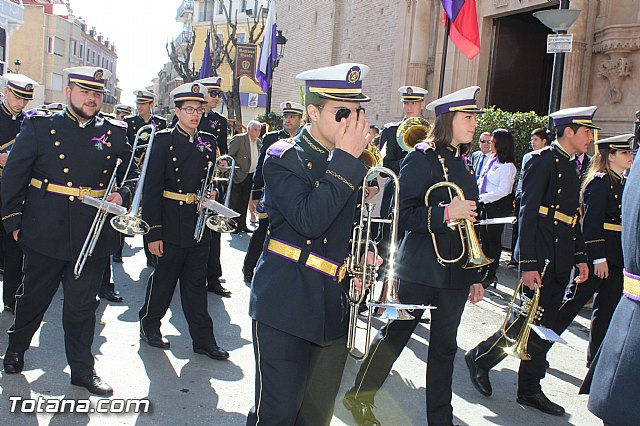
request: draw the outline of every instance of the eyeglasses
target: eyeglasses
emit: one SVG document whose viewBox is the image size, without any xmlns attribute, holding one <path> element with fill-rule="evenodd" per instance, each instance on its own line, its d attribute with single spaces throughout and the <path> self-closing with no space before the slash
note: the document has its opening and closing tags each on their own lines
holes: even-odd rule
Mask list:
<svg viewBox="0 0 640 426">
<path fill-rule="evenodd" d="M 334 111 L 329 111 L 330 113 L 335 115 L 335 121 L 340 122 L 344 117 L 345 119 L 349 117 L 351 113 L 351 111 L 355 111 L 359 115 L 360 112 L 365 113 L 365 108 L 361 107 L 355 108 L 356 109 L 345 108 L 341 107 Z M 323 107 L 319 107 L 320 110 L 324 109 Z"/>
<path fill-rule="evenodd" d="M 492 141 L 491 139 L 485 140 L 480 139 L 479 142 L 482 143 L 491 143 Z"/>
<path fill-rule="evenodd" d="M 209 95 L 214 98 L 219 97 L 220 93 L 219 91 L 215 90 L 211 90 L 210 92 L 209 90 Z"/>
<path fill-rule="evenodd" d="M 178 108 L 179 109 L 185 112 L 190 115 L 195 113 L 196 112 L 200 114 L 203 114 L 205 111 L 205 109 L 201 107 L 197 108 L 196 108 L 189 106 L 190 107 Z"/>
</svg>

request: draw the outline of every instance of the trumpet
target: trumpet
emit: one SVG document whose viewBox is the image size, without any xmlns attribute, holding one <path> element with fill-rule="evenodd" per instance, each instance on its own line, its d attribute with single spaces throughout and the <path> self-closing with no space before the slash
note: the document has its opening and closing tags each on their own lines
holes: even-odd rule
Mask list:
<svg viewBox="0 0 640 426">
<path fill-rule="evenodd" d="M 503 349 L 505 353 L 523 360 L 530 360 L 531 356 L 527 352 L 527 347 L 531 329 L 530 325 L 540 320 L 545 309 L 539 306 L 540 292 L 539 285 L 535 283 L 533 296 L 530 298 L 525 295 L 523 279 L 522 278 L 519 282 L 509 303 L 506 315 L 501 328 L 502 334 L 506 341 L 511 343 Z M 524 318 L 522 325 L 515 338 L 508 337 L 508 333 L 520 317 Z M 543 279 L 550 261 L 546 258 L 545 263 L 541 276 L 541 281 Z M 514 320 L 510 322 L 511 316 L 518 316 Z M 519 297 L 521 304 L 516 304 Z"/>
<path fill-rule="evenodd" d="M 363 188 L 372 174 L 385 173 L 393 180 L 394 193 L 392 211 L 388 218 L 373 217 L 374 204 L 365 202 L 366 195 L 363 190 L 361 203 L 362 207 L 359 222 L 353 229 L 350 254 L 347 260 L 347 272 L 351 275 L 349 290 L 347 295 L 350 306 L 350 311 L 347 346 L 350 355 L 357 360 L 363 360 L 368 354 L 374 313 L 383 318 L 402 320 L 411 320 L 415 318 L 409 313 L 414 310 L 424 310 L 434 308 L 430 306 L 400 303 L 398 297 L 398 286 L 395 273 L 399 211 L 399 179 L 393 171 L 384 167 L 371 167 L 365 176 L 363 182 Z M 377 298 L 374 291 L 378 285 L 376 281 L 378 268 L 375 263 L 378 255 L 376 244 L 373 240 L 373 224 L 387 223 L 391 225 L 391 238 L 388 257 L 386 279 Z M 364 350 L 358 350 L 356 346 L 358 324 L 358 306 L 364 303 L 369 307 L 365 330 L 366 330 L 365 340 L 367 344 Z M 369 253 L 374 253 L 374 264 L 369 264 L 367 257 Z M 356 280 L 360 281 L 363 286 L 359 291 L 356 287 Z M 366 303 L 365 301 L 367 287 L 371 288 Z"/>
<path fill-rule="evenodd" d="M 197 209 L 198 216 L 195 229 L 194 230 L 194 239 L 198 242 L 200 242 L 203 236 L 207 217 L 210 213 L 209 209 L 203 206 L 204 199 L 211 194 L 214 188 L 215 182 L 212 175 L 213 162 L 209 161 L 208 163 L 206 175 L 200 190 L 197 195 L 198 200 Z"/>
<path fill-rule="evenodd" d="M 235 159 L 229 155 L 225 155 L 218 157 L 214 175 L 214 181 L 228 184 L 225 192 L 224 207 L 229 208 L 232 185 L 235 169 Z M 235 221 L 218 213 L 214 213 L 209 215 L 206 221 L 206 226 L 215 232 L 222 233 L 232 233 L 237 229 L 237 225 Z M 225 172 L 219 165 L 223 161 L 230 161 L 230 168 L 228 177 L 224 177 Z"/>
<path fill-rule="evenodd" d="M 367 145 L 361 154 L 360 159 L 368 170 L 374 167 L 378 167 L 382 166 L 383 162 L 383 157 L 381 152 L 379 148 L 370 142 Z M 368 178 L 367 182 L 372 181 L 378 177 L 379 172 L 368 174 Z"/>
<path fill-rule="evenodd" d="M 450 222 L 448 226 L 454 230 L 457 228 L 462 244 L 462 250 L 458 257 L 451 259 L 444 258 L 440 253 L 435 234 L 431 234 L 436 256 L 439 263 L 443 265 L 456 263 L 462 259 L 467 254 L 467 260 L 463 268 L 468 269 L 485 266 L 493 262 L 493 259 L 487 257 L 482 250 L 473 223 L 469 220 L 455 220 Z M 426 192 L 424 201 L 426 206 L 429 206 L 429 199 L 432 192 L 438 188 L 445 187 L 448 189 L 450 198 L 453 199 L 452 190 L 461 200 L 465 200 L 464 193 L 460 187 L 454 183 L 448 180 L 448 174 L 444 162 L 444 158 L 439 156 L 439 160 L 441 164 L 445 180 L 431 186 Z"/>
<path fill-rule="evenodd" d="M 106 201 L 107 198 L 111 193 L 115 187 L 117 170 L 123 161 L 118 157 L 112 175 L 106 189 L 104 196 L 100 199 L 87 196 L 83 196 L 81 201 L 85 204 L 92 205 L 98 209 L 83 245 L 74 267 L 74 278 L 77 280 L 80 276 L 88 258 L 92 255 L 102 230 L 108 214 L 112 213 L 119 214 L 123 214 L 122 210 L 127 210 L 123 207 Z"/>
<path fill-rule="evenodd" d="M 141 217 L 141 203 L 142 191 L 148 165 L 150 155 L 144 155 L 143 164 L 137 182 L 130 208 L 126 214 L 113 217 L 110 222 L 112 227 L 119 232 L 128 236 L 143 235 L 149 233 L 150 227 Z M 142 131 L 148 127 L 151 131 L 147 144 L 141 147 L 146 149 L 145 153 L 149 151 L 152 146 L 155 136 L 155 125 L 145 125 L 138 130 L 132 151 L 132 155 L 125 174 L 123 178 L 123 184 L 133 180 L 126 180 L 134 159 L 133 154 L 134 154 Z"/>
<path fill-rule="evenodd" d="M 399 146 L 405 151 L 413 151 L 415 146 L 421 141 L 426 138 L 431 128 L 431 124 L 425 118 L 419 117 L 411 117 L 402 122 L 402 123 L 398 128 L 396 132 L 396 140 Z"/>
</svg>

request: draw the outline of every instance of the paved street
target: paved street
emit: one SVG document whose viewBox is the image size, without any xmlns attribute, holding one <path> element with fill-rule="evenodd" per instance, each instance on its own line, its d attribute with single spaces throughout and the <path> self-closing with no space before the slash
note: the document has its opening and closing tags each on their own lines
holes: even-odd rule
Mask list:
<svg viewBox="0 0 640 426">
<path fill-rule="evenodd" d="M 97 373 L 115 388 L 114 399 L 147 398 L 151 401 L 151 412 L 136 414 L 13 414 L 9 412 L 11 396 L 78 399 L 89 396 L 84 390 L 69 384 L 69 370 L 66 364 L 61 326 L 62 290 L 58 292 L 25 358 L 26 364 L 24 374 L 7 376 L 3 372 L 0 381 L 0 423 L 4 425 L 66 425 L 104 424 L 151 425 L 165 424 L 180 425 L 242 425 L 253 400 L 254 369 L 248 301 L 249 289 L 242 281 L 241 266 L 249 237 L 244 234 L 223 237 L 223 267 L 226 287 L 234 293 L 231 299 L 221 299 L 213 294 L 209 294 L 209 310 L 213 318 L 218 343 L 231 352 L 230 362 L 219 362 L 193 353 L 177 292 L 162 328 L 163 333 L 171 342 L 171 350 L 163 351 L 140 343 L 138 336 L 138 309 L 142 305 L 147 278 L 152 270 L 146 267 L 141 238 L 128 239 L 125 248 L 125 263 L 113 267 L 117 288 L 125 298 L 125 304 L 100 303 L 94 348 Z M 490 399 L 482 396 L 471 386 L 463 358 L 464 352 L 494 332 L 502 321 L 505 305 L 515 284 L 515 273 L 502 267 L 499 272 L 501 283 L 496 290 L 491 289 L 485 301 L 466 309 L 459 332 L 453 391 L 453 404 L 458 423 L 466 425 L 560 425 L 571 424 L 583 426 L 602 424 L 586 409 L 586 397 L 577 395 L 577 390 L 586 371 L 585 358 L 588 320 L 582 316 L 564 336 L 569 345 L 555 347 L 550 354 L 551 367 L 543 384 L 549 397 L 566 408 L 568 415 L 558 418 L 516 404 L 517 361 L 507 358 L 491 375 L 494 393 Z M 401 356 L 376 401 L 376 413 L 384 425 L 425 425 L 425 363 L 429 340 L 429 324 L 420 324 L 417 334 Z M 3 311 L 0 315 L 0 351 L 4 354 L 7 342 L 6 330 L 10 327 L 14 317 Z M 332 425 L 353 425 L 351 416 L 338 400 Z M 350 360 L 347 364 L 339 397 L 352 384 L 358 365 Z"/>
</svg>

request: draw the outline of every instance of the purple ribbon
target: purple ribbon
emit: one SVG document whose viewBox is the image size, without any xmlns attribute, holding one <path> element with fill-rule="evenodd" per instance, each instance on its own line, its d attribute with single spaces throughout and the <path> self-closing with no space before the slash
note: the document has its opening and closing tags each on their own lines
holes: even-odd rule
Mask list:
<svg viewBox="0 0 640 426">
<path fill-rule="evenodd" d="M 218 121 L 216 120 L 211 120 L 210 118 L 209 122 L 209 126 L 213 128 L 215 128 L 217 125 Z"/>
<path fill-rule="evenodd" d="M 483 181 L 481 187 L 480 194 L 483 194 L 487 192 L 486 190 L 487 186 L 487 179 L 488 173 L 492 170 L 492 166 L 493 166 L 497 159 L 497 157 L 494 157 L 488 165 L 486 169 L 486 171 L 483 176 Z"/>
<path fill-rule="evenodd" d="M 201 149 L 203 152 L 205 148 L 206 149 L 210 152 L 212 152 L 211 146 L 210 143 L 206 142 L 203 141 L 199 135 L 197 138 L 198 141 L 197 148 L 201 148 Z"/>
<path fill-rule="evenodd" d="M 107 145 L 106 134 L 104 134 L 98 138 L 96 137 L 94 137 L 90 140 L 94 142 L 99 142 L 105 145 Z"/>
</svg>

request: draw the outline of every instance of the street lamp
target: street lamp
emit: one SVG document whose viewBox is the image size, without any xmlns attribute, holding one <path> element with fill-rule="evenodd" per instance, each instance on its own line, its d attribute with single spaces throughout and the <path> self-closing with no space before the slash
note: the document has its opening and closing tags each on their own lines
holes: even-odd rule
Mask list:
<svg viewBox="0 0 640 426">
<path fill-rule="evenodd" d="M 17 58 L 14 62 L 14 65 L 15 73 L 18 73 L 20 69 L 21 65 L 21 61 L 18 59 Z"/>
<path fill-rule="evenodd" d="M 274 63 L 270 78 L 269 90 L 267 91 L 266 114 L 268 115 L 271 111 L 271 103 L 272 91 L 273 75 L 275 68 L 277 68 L 281 59 L 283 58 L 286 44 L 288 40 L 282 33 L 282 30 L 277 30 L 276 42 L 277 46 L 277 58 Z"/>
<path fill-rule="evenodd" d="M 540 20 L 543 24 L 551 29 L 558 34 L 567 34 L 569 28 L 575 21 L 580 14 L 580 10 L 569 10 L 569 0 L 561 0 L 559 9 L 555 10 L 548 10 L 535 12 L 533 16 Z M 560 109 L 561 94 L 563 77 L 565 52 L 555 52 L 554 59 L 549 106 L 549 114 L 550 114 Z M 553 120 L 549 119 L 549 129 L 551 130 L 553 126 Z"/>
</svg>

